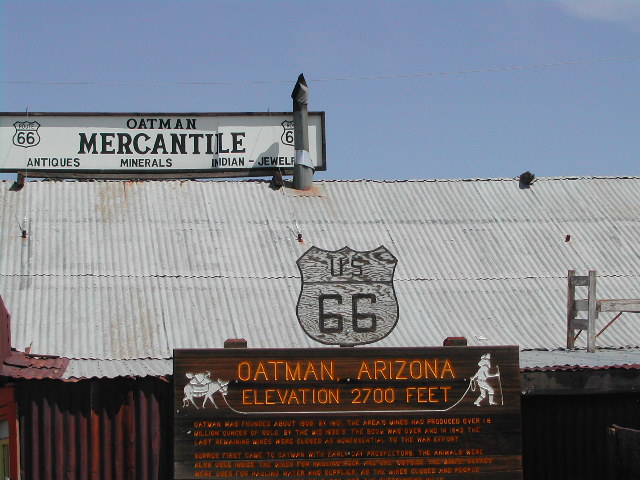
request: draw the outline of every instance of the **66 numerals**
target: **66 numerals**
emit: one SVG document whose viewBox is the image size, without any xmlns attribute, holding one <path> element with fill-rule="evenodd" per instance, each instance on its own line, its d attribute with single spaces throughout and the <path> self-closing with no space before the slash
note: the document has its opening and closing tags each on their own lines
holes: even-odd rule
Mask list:
<svg viewBox="0 0 640 480">
<path fill-rule="evenodd" d="M 39 137 L 35 133 L 30 131 L 28 132 L 21 132 L 23 131 L 17 133 L 14 137 L 14 144 L 21 146 L 32 146 L 36 145 L 39 141 Z"/>
<path fill-rule="evenodd" d="M 343 333 L 345 326 L 345 319 L 343 314 L 328 311 L 331 307 L 331 303 L 342 305 L 343 301 L 342 295 L 336 294 L 324 294 L 319 296 L 319 329 L 321 333 L 330 334 Z M 376 296 L 373 294 L 355 294 L 351 296 L 351 328 L 354 333 L 371 333 L 376 331 L 377 327 L 377 318 L 376 314 L 369 312 L 364 312 L 359 309 L 361 304 L 367 303 L 372 304 L 376 304 Z"/>
</svg>

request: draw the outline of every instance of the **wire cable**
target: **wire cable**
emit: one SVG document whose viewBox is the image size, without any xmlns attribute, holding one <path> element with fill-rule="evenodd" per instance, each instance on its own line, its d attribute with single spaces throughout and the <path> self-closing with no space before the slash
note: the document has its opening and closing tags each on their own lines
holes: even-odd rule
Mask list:
<svg viewBox="0 0 640 480">
<path fill-rule="evenodd" d="M 603 58 L 541 64 L 466 70 L 445 71 L 409 74 L 379 75 L 363 75 L 339 77 L 313 78 L 307 81 L 316 82 L 360 81 L 373 80 L 402 79 L 458 75 L 462 75 L 518 71 L 580 65 L 633 60 L 640 59 L 640 54 L 631 56 Z M 94 82 L 88 81 L 84 82 L 78 81 L 61 82 L 49 81 L 0 81 L 1 85 L 41 85 L 64 86 L 192 86 L 226 86 L 259 85 L 293 83 L 293 80 L 251 80 L 247 81 L 214 81 L 192 82 Z"/>
</svg>

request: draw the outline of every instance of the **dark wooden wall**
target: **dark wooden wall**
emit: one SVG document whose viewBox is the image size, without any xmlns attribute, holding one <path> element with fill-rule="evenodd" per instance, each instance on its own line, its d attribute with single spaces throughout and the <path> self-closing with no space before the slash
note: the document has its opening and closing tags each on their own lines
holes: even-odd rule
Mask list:
<svg viewBox="0 0 640 480">
<path fill-rule="evenodd" d="M 613 424 L 631 428 L 640 428 L 640 393 L 616 393 L 610 394 L 576 395 L 526 395 L 522 397 L 523 465 L 525 480 L 554 479 L 573 480 L 600 480 L 609 478 L 607 460 L 607 428 Z"/>
<path fill-rule="evenodd" d="M 145 379 L 86 380 L 75 382 L 65 382 L 53 380 L 34 380 L 17 382 L 16 391 L 20 429 L 20 465 L 23 479 L 41 480 L 54 479 L 129 479 L 133 480 L 170 479 L 172 469 L 172 398 L 171 383 L 160 379 L 149 378 Z"/>
</svg>

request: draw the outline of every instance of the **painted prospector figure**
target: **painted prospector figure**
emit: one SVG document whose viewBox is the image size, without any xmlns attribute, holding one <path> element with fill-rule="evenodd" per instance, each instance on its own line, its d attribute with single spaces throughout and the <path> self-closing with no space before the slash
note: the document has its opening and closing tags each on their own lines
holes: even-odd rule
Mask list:
<svg viewBox="0 0 640 480">
<path fill-rule="evenodd" d="M 498 404 L 494 400 L 494 396 L 495 392 L 493 387 L 488 383 L 488 378 L 494 377 L 498 377 L 498 381 L 500 378 L 499 366 L 496 367 L 497 372 L 492 374 L 490 373 L 491 363 L 491 354 L 486 352 L 481 358 L 478 364 L 480 368 L 471 379 L 473 392 L 478 387 L 480 391 L 480 395 L 474 403 L 476 406 L 480 406 L 481 402 L 486 398 L 488 393 L 489 401 L 489 405 L 494 405 Z"/>
</svg>

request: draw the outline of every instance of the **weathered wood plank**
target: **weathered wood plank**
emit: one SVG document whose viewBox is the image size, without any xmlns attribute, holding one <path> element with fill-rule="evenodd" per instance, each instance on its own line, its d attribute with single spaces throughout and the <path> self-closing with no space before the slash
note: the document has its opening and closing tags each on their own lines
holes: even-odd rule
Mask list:
<svg viewBox="0 0 640 480">
<path fill-rule="evenodd" d="M 589 277 L 587 276 L 576 276 L 574 275 L 571 279 L 570 281 L 572 286 L 588 286 L 589 284 Z"/>
<path fill-rule="evenodd" d="M 567 338 L 566 345 L 569 350 L 575 348 L 575 342 L 574 331 L 572 327 L 572 322 L 576 315 L 575 288 L 573 284 L 573 279 L 575 276 L 575 270 L 568 270 L 567 297 Z"/>
<path fill-rule="evenodd" d="M 598 300 L 598 311 L 603 312 L 623 312 L 640 313 L 640 299 L 607 299 L 605 300 Z"/>
<path fill-rule="evenodd" d="M 575 310 L 578 311 L 588 311 L 588 300 L 586 299 L 582 299 L 580 300 L 575 300 Z"/>
<path fill-rule="evenodd" d="M 597 308 L 596 285 L 596 270 L 589 270 L 588 293 L 588 314 L 587 343 L 587 351 L 592 353 L 595 352 L 596 334 L 595 326 L 598 315 Z"/>
<path fill-rule="evenodd" d="M 571 324 L 571 328 L 574 329 L 584 330 L 588 329 L 588 319 L 580 318 L 573 318 Z"/>
<path fill-rule="evenodd" d="M 633 429 L 613 425 L 608 428 L 607 443 L 607 450 L 609 462 L 611 478 L 618 480 L 637 480 L 640 469 L 640 431 Z"/>
<path fill-rule="evenodd" d="M 598 312 L 619 312 L 640 313 L 640 299 L 604 299 L 600 300 L 597 300 L 597 304 L 596 308 Z M 588 299 L 581 299 L 579 300 L 575 300 L 575 311 L 588 311 Z"/>
</svg>

